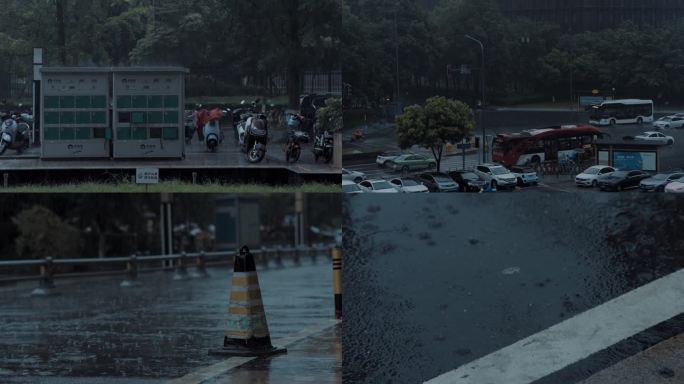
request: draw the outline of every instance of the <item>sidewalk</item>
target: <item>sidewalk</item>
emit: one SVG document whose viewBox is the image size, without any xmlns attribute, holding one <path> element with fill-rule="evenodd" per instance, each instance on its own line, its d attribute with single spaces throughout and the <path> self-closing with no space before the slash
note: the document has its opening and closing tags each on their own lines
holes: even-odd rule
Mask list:
<svg viewBox="0 0 684 384">
<path fill-rule="evenodd" d="M 600 372 L 581 382 L 580 384 L 639 384 L 643 383 L 656 384 L 684 383 L 684 333 L 667 340 L 662 342 L 640 353 L 626 359 Z"/>
<path fill-rule="evenodd" d="M 323 383 L 337 384 L 342 382 L 341 322 L 336 321 L 325 323 L 321 326 L 306 330 L 285 339 L 273 340 L 273 345 L 287 347 L 287 354 L 274 356 L 266 358 L 248 358 L 234 357 L 191 373 L 181 378 L 169 381 L 170 384 L 249 383 L 267 384 L 271 383 L 314 384 Z"/>
</svg>

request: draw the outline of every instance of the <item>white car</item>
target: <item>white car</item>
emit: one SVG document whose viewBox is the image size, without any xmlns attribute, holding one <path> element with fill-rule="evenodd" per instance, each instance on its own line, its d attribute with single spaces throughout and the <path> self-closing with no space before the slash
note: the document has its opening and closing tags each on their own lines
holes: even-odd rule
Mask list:
<svg viewBox="0 0 684 384">
<path fill-rule="evenodd" d="M 485 182 L 490 184 L 492 188 L 501 189 L 515 189 L 517 185 L 517 176 L 503 166 L 498 164 L 482 164 L 477 166 L 474 172 L 484 180 Z"/>
<path fill-rule="evenodd" d="M 385 152 L 377 156 L 376 161 L 377 165 L 380 167 L 384 167 L 386 166 L 392 161 L 396 158 L 402 155 L 403 155 L 403 153 L 396 151 L 397 152 L 394 151 L 390 152 Z"/>
<path fill-rule="evenodd" d="M 665 188 L 665 192 L 668 193 L 684 193 L 684 181 L 680 180 L 681 181 L 675 181 L 668 184 Z"/>
<path fill-rule="evenodd" d="M 345 180 L 351 181 L 357 184 L 366 179 L 366 175 L 364 173 L 356 171 L 348 170 L 343 168 L 342 171 L 342 179 Z"/>
<path fill-rule="evenodd" d="M 640 140 L 656 142 L 660 143 L 664 145 L 670 145 L 674 144 L 674 138 L 671 136 L 667 136 L 659 132 L 650 131 L 643 134 L 635 137 L 635 139 Z"/>
<path fill-rule="evenodd" d="M 617 171 L 615 168 L 608 166 L 597 165 L 588 168 L 575 177 L 575 182 L 577 186 L 581 186 L 596 187 L 598 182 L 597 179 L 601 176 Z"/>
<path fill-rule="evenodd" d="M 366 180 L 358 184 L 360 188 L 366 192 L 377 193 L 399 193 L 399 191 L 388 182 L 384 180 Z"/>
<path fill-rule="evenodd" d="M 364 190 L 355 183 L 353 181 L 347 180 L 342 180 L 342 192 L 348 194 L 361 194 L 365 193 Z"/>
<path fill-rule="evenodd" d="M 679 129 L 684 128 L 684 114 L 677 114 L 674 115 L 663 117 L 653 123 L 654 129 Z"/>
<path fill-rule="evenodd" d="M 397 189 L 400 193 L 429 193 L 429 189 L 427 187 L 417 180 L 412 178 L 397 178 L 390 181 L 390 184 Z"/>
</svg>

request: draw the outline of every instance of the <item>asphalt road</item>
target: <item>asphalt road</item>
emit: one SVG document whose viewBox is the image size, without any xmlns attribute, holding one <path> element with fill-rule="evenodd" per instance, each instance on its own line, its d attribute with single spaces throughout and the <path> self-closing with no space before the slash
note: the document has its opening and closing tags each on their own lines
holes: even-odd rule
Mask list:
<svg viewBox="0 0 684 384">
<path fill-rule="evenodd" d="M 348 196 L 345 206 L 345 261 L 344 381 L 352 383 L 402 382 L 420 383 L 473 361 L 684 267 L 683 251 L 684 203 L 673 196 L 659 195 L 655 198 L 641 194 L 558 195 L 538 190 L 534 200 L 510 194 L 505 198 L 467 195 L 430 195 L 418 200 L 406 195 L 385 196 L 369 195 Z M 545 383 L 573 383 L 626 357 L 630 354 L 621 349 L 599 356 L 565 376 Z M 662 341 L 656 337 L 645 336 L 644 344 Z"/>
<path fill-rule="evenodd" d="M 397 150 L 395 127 L 391 125 L 378 125 L 367 131 L 368 139 L 363 142 L 345 142 L 345 158 L 343 162 L 345 168 L 367 173 L 370 178 L 391 179 L 401 174 L 388 169 L 379 169 L 372 156 L 360 156 L 360 154 L 380 151 Z M 588 122 L 588 116 L 584 113 L 552 111 L 487 111 L 487 135 L 519 132 L 526 129 L 542 128 L 547 126 Z M 674 136 L 675 145 L 662 147 L 660 154 L 661 166 L 664 171 L 684 169 L 684 129 L 663 131 L 668 135 Z M 614 139 L 620 139 L 625 136 L 634 136 L 653 129 L 648 123 L 641 126 L 635 124 L 600 128 Z M 463 168 L 463 157 L 459 154 L 443 158 L 442 171 L 449 171 Z M 471 169 L 481 162 L 481 157 L 476 154 L 468 154 L 465 160 L 465 169 Z M 415 147 L 413 151 L 431 157 L 431 153 L 424 149 Z M 663 114 L 656 114 L 657 119 Z M 481 134 L 478 128 L 477 135 Z"/>
<path fill-rule="evenodd" d="M 171 274 L 160 273 L 140 275 L 141 287 L 119 288 L 120 278 L 78 279 L 55 282 L 61 295 L 48 297 L 29 297 L 30 290 L 0 290 L 0 383 L 67 382 L 152 382 L 180 377 L 226 359 L 207 355 L 208 349 L 222 346 L 232 269 L 227 268 L 210 268 L 210 278 L 174 281 Z M 332 290 L 332 268 L 329 262 L 320 260 L 316 265 L 304 263 L 298 267 L 263 270 L 258 274 L 272 340 L 286 338 L 305 329 L 330 320 L 334 310 Z M 335 382 L 335 365 L 328 369 L 330 377 L 322 382 Z M 281 363 L 264 363 L 263 370 L 268 373 L 269 364 L 282 367 Z M 321 356 L 324 365 L 330 363 L 328 356 Z M 311 366 L 316 366 L 314 357 L 309 356 Z"/>
</svg>

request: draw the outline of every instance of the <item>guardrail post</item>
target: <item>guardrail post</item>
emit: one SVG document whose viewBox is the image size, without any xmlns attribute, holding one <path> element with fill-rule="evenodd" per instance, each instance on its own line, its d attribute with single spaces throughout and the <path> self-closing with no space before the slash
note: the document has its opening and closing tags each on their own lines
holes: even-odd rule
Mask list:
<svg viewBox="0 0 684 384">
<path fill-rule="evenodd" d="M 43 264 L 40 267 L 40 274 L 39 287 L 33 290 L 31 294 L 33 296 L 46 296 L 55 294 L 54 275 L 54 266 L 52 257 L 46 257 Z"/>
<path fill-rule="evenodd" d="M 301 246 L 297 246 L 294 250 L 293 259 L 294 264 L 298 266 L 299 265 L 301 264 L 300 259 L 300 254 L 303 253 L 305 248 Z"/>
<path fill-rule="evenodd" d="M 191 277 L 196 278 L 208 278 L 209 276 L 208 271 L 207 273 L 206 267 L 205 252 L 201 251 L 196 260 L 196 270 Z"/>
<path fill-rule="evenodd" d="M 283 257 L 284 249 L 281 248 L 283 247 L 278 247 L 278 249 L 276 249 L 275 262 L 277 268 L 283 268 Z"/>
<path fill-rule="evenodd" d="M 173 278 L 175 280 L 185 280 L 189 277 L 187 272 L 186 263 L 187 254 L 183 251 L 180 256 L 176 259 L 176 267 L 175 272 Z"/>
<path fill-rule="evenodd" d="M 138 262 L 136 254 L 130 256 L 129 260 L 126 263 L 126 276 L 125 280 L 121 282 L 120 287 L 131 287 L 140 285 L 138 278 Z"/>
<path fill-rule="evenodd" d="M 9 175 L 8 173 L 4 173 L 3 176 L 3 185 L 5 189 L 9 187 Z"/>
<path fill-rule="evenodd" d="M 342 318 L 342 253 L 341 249 L 336 247 L 331 250 L 330 254 L 332 259 L 333 273 L 334 302 L 335 304 L 335 317 L 338 319 Z"/>
<path fill-rule="evenodd" d="M 311 246 L 309 250 L 309 253 L 312 263 L 315 264 L 317 263 L 317 258 L 319 250 L 314 246 Z"/>
<path fill-rule="evenodd" d="M 267 269 L 269 266 L 269 253 L 272 251 L 269 249 L 264 248 L 266 247 L 262 247 L 261 251 L 259 254 L 259 259 L 261 263 L 263 269 Z"/>
</svg>

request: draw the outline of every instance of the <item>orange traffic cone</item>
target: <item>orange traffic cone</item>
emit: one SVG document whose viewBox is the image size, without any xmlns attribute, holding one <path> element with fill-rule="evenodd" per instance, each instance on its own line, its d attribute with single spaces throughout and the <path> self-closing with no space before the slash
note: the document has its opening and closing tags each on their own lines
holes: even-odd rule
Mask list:
<svg viewBox="0 0 684 384">
<path fill-rule="evenodd" d="M 254 257 L 247 246 L 243 246 L 235 257 L 234 270 L 230 298 L 228 327 L 225 333 L 223 348 L 209 350 L 209 354 L 214 355 L 237 356 L 263 356 L 281 353 L 285 353 L 287 349 L 274 347 L 271 343 L 255 265 Z"/>
</svg>

